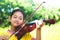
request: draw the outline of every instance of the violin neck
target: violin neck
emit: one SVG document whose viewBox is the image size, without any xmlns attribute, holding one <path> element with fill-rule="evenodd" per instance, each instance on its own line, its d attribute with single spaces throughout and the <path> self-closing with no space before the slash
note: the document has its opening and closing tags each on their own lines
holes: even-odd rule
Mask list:
<svg viewBox="0 0 60 40">
<path fill-rule="evenodd" d="M 54 24 L 55 22 L 55 20 L 53 19 L 49 19 L 47 20 L 43 20 L 43 22 L 50 23 L 50 24 Z"/>
</svg>

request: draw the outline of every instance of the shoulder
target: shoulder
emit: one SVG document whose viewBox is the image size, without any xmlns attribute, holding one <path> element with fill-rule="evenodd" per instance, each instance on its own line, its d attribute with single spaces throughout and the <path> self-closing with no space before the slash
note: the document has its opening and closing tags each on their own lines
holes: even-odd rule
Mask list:
<svg viewBox="0 0 60 40">
<path fill-rule="evenodd" d="M 1 31 L 0 32 L 0 36 L 5 35 L 9 35 L 7 36 L 12 35 L 7 31 L 9 30 L 3 30 Z"/>
</svg>

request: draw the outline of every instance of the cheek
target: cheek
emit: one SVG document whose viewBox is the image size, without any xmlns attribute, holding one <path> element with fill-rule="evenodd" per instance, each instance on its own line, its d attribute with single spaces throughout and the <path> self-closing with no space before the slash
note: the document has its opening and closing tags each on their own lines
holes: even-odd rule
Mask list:
<svg viewBox="0 0 60 40">
<path fill-rule="evenodd" d="M 11 19 L 10 21 L 13 26 L 15 19 Z"/>
<path fill-rule="evenodd" d="M 11 23 L 12 23 L 16 20 L 13 19 L 11 19 Z"/>
<path fill-rule="evenodd" d="M 23 20 L 19 21 L 20 26 L 22 23 L 23 25 Z"/>
</svg>

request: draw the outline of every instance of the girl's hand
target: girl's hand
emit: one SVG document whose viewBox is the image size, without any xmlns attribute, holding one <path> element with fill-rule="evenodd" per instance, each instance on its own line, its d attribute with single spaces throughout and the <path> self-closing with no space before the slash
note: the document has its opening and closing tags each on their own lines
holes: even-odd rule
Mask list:
<svg viewBox="0 0 60 40">
<path fill-rule="evenodd" d="M 35 20 L 36 26 L 36 28 L 41 28 L 42 27 L 44 23 L 43 20 Z"/>
<path fill-rule="evenodd" d="M 6 35 L 2 35 L 1 37 L 0 35 L 0 40 L 8 40 L 8 36 Z"/>
</svg>

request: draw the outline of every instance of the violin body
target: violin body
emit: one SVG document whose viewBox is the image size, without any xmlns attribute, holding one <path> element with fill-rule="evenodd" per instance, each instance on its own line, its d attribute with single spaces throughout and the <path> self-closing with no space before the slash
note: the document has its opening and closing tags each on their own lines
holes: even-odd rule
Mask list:
<svg viewBox="0 0 60 40">
<path fill-rule="evenodd" d="M 36 24 L 34 23 L 28 23 L 30 24 L 26 24 L 17 34 L 15 34 L 18 38 L 18 39 L 22 38 L 25 34 L 32 31 L 36 28 Z"/>
</svg>

